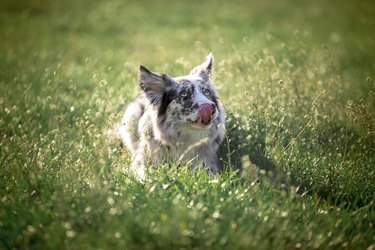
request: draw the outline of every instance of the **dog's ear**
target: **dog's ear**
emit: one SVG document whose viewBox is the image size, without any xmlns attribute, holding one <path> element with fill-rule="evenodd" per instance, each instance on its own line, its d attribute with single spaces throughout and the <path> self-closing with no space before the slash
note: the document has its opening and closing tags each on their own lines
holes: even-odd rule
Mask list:
<svg viewBox="0 0 375 250">
<path fill-rule="evenodd" d="M 153 104 L 157 106 L 161 103 L 162 99 L 163 96 L 166 91 L 173 87 L 174 83 L 174 80 L 167 75 L 166 74 L 156 73 L 152 72 L 142 65 L 140 65 L 139 70 L 139 83 L 142 90 L 146 95 L 146 96 L 150 101 Z"/>
<path fill-rule="evenodd" d="M 213 62 L 214 58 L 211 52 L 206 58 L 205 62 L 204 62 L 200 65 L 196 66 L 190 73 L 190 75 L 198 75 L 204 79 L 206 81 L 210 79 L 213 69 Z"/>
</svg>

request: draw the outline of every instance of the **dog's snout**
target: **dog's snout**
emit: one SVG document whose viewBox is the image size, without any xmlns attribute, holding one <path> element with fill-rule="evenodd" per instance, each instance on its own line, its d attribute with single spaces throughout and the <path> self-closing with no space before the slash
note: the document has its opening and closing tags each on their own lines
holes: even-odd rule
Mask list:
<svg viewBox="0 0 375 250">
<path fill-rule="evenodd" d="M 200 118 L 200 122 L 206 125 L 210 124 L 216 109 L 215 104 L 205 103 L 203 104 L 201 104 L 198 108 L 198 110 Z"/>
</svg>

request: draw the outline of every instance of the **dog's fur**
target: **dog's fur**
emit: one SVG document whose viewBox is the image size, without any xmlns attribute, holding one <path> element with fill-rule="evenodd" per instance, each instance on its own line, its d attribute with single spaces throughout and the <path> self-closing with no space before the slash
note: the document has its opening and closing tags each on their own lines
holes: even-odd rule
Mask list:
<svg viewBox="0 0 375 250">
<path fill-rule="evenodd" d="M 217 159 L 217 151 L 225 135 L 225 113 L 211 80 L 211 75 L 213 68 L 213 57 L 211 53 L 204 63 L 194 68 L 189 75 L 172 78 L 165 74 L 155 73 L 140 65 L 139 81 L 143 96 L 127 106 L 122 122 L 116 126 L 116 132 L 122 142 L 130 151 L 133 159 L 132 168 L 141 179 L 145 178 L 146 167 L 156 163 L 163 163 L 172 160 L 195 167 L 202 166 L 206 168 L 210 174 L 214 175 L 218 172 Z"/>
</svg>

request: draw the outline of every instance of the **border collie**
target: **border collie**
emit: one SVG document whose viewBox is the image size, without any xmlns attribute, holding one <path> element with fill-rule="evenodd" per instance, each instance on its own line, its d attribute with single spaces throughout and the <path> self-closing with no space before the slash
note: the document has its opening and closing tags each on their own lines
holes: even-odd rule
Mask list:
<svg viewBox="0 0 375 250">
<path fill-rule="evenodd" d="M 147 168 L 170 161 L 176 161 L 180 164 L 185 164 L 194 168 L 200 166 L 206 168 L 209 174 L 213 176 L 218 172 L 217 157 L 217 151 L 225 136 L 225 112 L 213 84 L 211 77 L 213 69 L 213 57 L 210 53 L 204 62 L 193 69 L 187 76 L 171 77 L 166 74 L 152 72 L 143 65 L 139 66 L 139 84 L 142 91 L 142 96 L 128 105 L 121 123 L 116 125 L 115 133 L 132 154 L 132 170 L 140 179 L 144 179 L 147 172 Z"/>
</svg>

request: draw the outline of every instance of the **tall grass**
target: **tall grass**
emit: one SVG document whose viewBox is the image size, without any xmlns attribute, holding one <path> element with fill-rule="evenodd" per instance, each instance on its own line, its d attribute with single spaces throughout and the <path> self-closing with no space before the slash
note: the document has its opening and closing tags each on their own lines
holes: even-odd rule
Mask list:
<svg viewBox="0 0 375 250">
<path fill-rule="evenodd" d="M 198 248 L 256 249 L 327 248 L 374 249 L 375 144 L 375 100 L 373 35 L 374 31 L 374 8 L 371 1 L 333 3 L 324 1 L 307 2 L 205 1 L 174 2 L 164 1 L 68 1 L 63 3 L 19 0 L 0 3 L 0 116 L 0 248 L 9 249 L 74 248 L 141 249 Z M 156 71 L 166 72 L 173 76 L 185 74 L 212 50 L 215 56 L 214 80 L 227 112 L 227 138 L 220 150 L 220 160 L 224 171 L 214 180 L 201 170 L 191 171 L 175 162 L 152 169 L 147 182 L 141 183 L 126 172 L 131 159 L 127 151 L 109 143 L 104 131 L 118 121 L 125 106 L 138 95 L 137 65 L 141 63 Z"/>
</svg>

